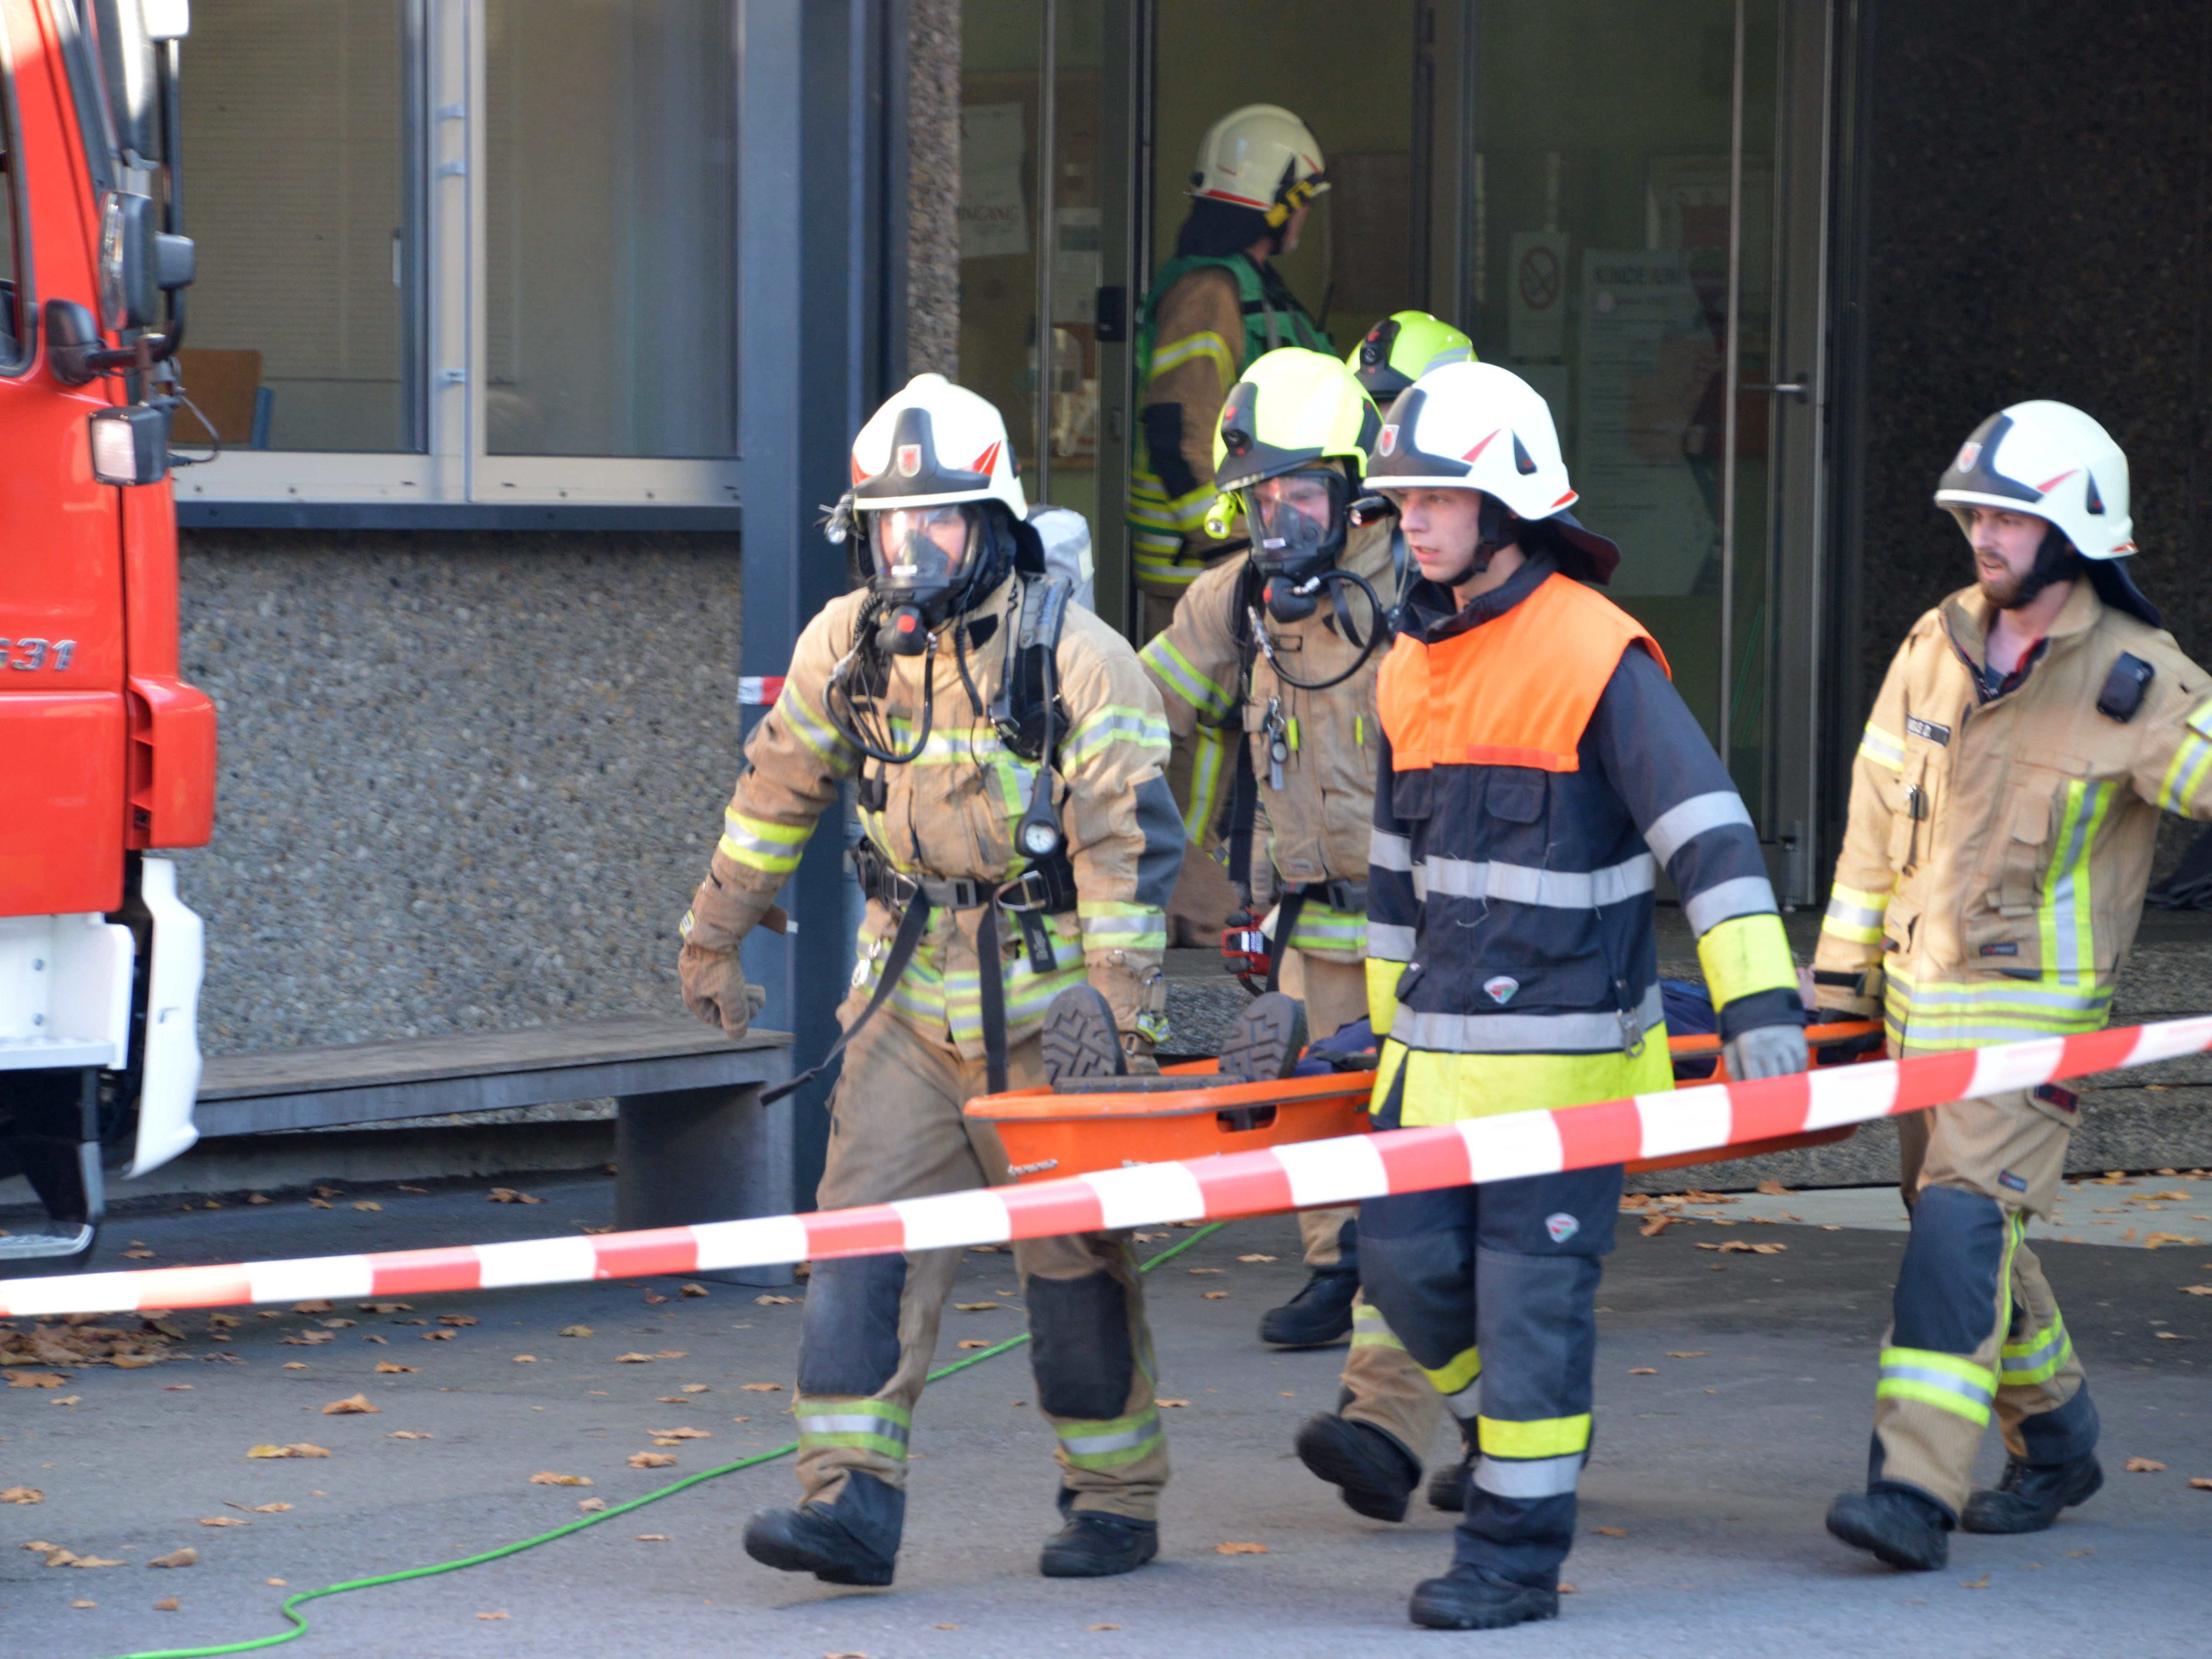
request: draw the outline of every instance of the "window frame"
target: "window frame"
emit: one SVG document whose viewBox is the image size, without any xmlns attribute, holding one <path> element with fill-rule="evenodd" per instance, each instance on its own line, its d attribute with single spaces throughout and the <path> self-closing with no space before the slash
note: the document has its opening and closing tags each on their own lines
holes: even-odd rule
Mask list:
<svg viewBox="0 0 2212 1659">
<path fill-rule="evenodd" d="M 5 191 L 15 270 L 0 273 L 14 282 L 15 321 L 15 353 L 0 358 L 0 378 L 15 379 L 28 374 L 38 362 L 38 306 L 35 262 L 27 184 L 22 167 L 23 152 L 15 82 L 12 34 L 5 17 L 0 15 L 0 148 L 4 148 L 6 167 L 0 177 L 0 191 Z"/>
<path fill-rule="evenodd" d="M 494 454 L 486 443 L 489 182 L 486 158 L 487 0 L 405 0 L 404 143 L 409 264 L 405 358 L 418 449 L 392 453 L 227 449 L 213 462 L 180 471 L 174 482 L 181 525 L 362 527 L 738 528 L 741 477 L 739 459 Z M 726 15 L 734 88 L 741 0 L 718 0 Z M 730 142 L 736 148 L 741 118 L 733 92 Z M 738 295 L 734 269 L 726 299 L 734 319 Z M 742 392 L 732 378 L 732 430 Z M 733 189 L 729 210 L 734 238 L 738 208 Z"/>
</svg>

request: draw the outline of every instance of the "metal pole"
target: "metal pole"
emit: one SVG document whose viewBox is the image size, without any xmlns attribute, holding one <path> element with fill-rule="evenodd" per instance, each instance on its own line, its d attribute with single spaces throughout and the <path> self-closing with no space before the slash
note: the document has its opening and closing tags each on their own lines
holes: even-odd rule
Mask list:
<svg viewBox="0 0 2212 1659">
<path fill-rule="evenodd" d="M 1035 269 L 1036 274 L 1035 485 L 1030 498 L 1033 503 L 1048 500 L 1053 362 L 1052 300 L 1056 229 L 1054 210 L 1056 147 L 1056 0 L 1041 0 L 1040 60 L 1037 145 L 1037 200 L 1038 229 Z"/>
<path fill-rule="evenodd" d="M 1735 512 L 1738 465 L 1741 327 L 1741 204 L 1746 41 L 1746 0 L 1735 0 L 1729 164 L 1729 204 L 1723 381 L 1723 447 L 1721 493 L 1721 586 L 1717 747 L 1724 768 L 1729 767 L 1732 745 L 1731 675 L 1734 653 Z"/>
</svg>

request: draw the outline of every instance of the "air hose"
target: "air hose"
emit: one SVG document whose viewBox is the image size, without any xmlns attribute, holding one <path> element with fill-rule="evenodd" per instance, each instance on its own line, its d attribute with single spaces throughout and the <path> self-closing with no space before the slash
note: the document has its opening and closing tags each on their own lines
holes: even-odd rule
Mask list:
<svg viewBox="0 0 2212 1659">
<path fill-rule="evenodd" d="M 146 1650 L 115 1656 L 118 1659 L 208 1659 L 283 1644 L 307 1632 L 310 1624 L 297 1610 L 302 1604 L 331 1595 L 442 1575 L 506 1559 L 638 1510 L 711 1480 L 770 1462 L 798 1450 L 796 1440 L 777 1448 L 685 1477 L 657 1490 L 533 1536 L 459 1559 L 343 1582 L 295 1594 L 286 1598 L 279 1608 L 292 1627 L 270 1635 L 213 1646 Z M 927 1381 L 933 1383 L 1024 1345 L 1031 1339 L 1025 1333 L 929 1372 Z M 1140 1272 L 1149 1272 L 1229 1224 L 1218 1221 L 1201 1228 L 1141 1264 Z"/>
</svg>

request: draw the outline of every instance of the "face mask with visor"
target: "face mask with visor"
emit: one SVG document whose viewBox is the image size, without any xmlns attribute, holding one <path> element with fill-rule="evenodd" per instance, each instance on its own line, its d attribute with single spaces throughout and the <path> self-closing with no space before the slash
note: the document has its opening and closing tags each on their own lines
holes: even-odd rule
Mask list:
<svg viewBox="0 0 2212 1659">
<path fill-rule="evenodd" d="M 1341 471 L 1333 467 L 1310 467 L 1264 478 L 1242 490 L 1253 564 L 1264 581 L 1269 611 L 1279 622 L 1292 622 L 1312 614 L 1319 603 L 1316 593 L 1297 592 L 1334 564 L 1346 544 L 1351 484 Z"/>
<path fill-rule="evenodd" d="M 963 592 L 982 551 L 982 514 L 973 503 L 867 511 L 865 542 L 870 585 L 886 605 L 882 631 L 884 647 L 897 654 L 915 654 L 923 648 L 928 630 L 945 620 L 956 599 Z"/>
</svg>

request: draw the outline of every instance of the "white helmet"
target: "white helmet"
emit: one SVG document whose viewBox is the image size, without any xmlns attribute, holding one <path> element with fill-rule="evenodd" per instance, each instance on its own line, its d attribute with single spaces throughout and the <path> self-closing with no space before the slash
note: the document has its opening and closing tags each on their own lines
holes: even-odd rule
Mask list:
<svg viewBox="0 0 2212 1659">
<path fill-rule="evenodd" d="M 2130 507 L 2129 471 L 2124 453 L 2101 425 L 2081 410 L 2055 401 L 2038 400 L 2013 404 L 1981 423 L 1964 443 L 1940 481 L 1934 500 L 1968 528 L 1972 507 L 1991 507 L 2040 517 L 2058 528 L 2081 555 L 2091 560 L 2114 560 L 2135 554 Z"/>
<path fill-rule="evenodd" d="M 1329 188 L 1322 152 L 1310 131 L 1297 115 L 1276 105 L 1257 104 L 1241 107 L 1217 121 L 1203 139 L 1188 194 L 1195 198 L 1217 200 L 1263 212 L 1271 226 L 1279 228 L 1298 207 Z"/>
<path fill-rule="evenodd" d="M 1589 568 L 1569 572 L 1601 582 L 1607 580 L 1620 558 L 1614 544 L 1584 529 L 1568 510 L 1579 498 L 1569 480 L 1551 411 L 1543 397 L 1519 376 L 1496 364 L 1462 362 L 1431 368 L 1400 396 L 1386 415 L 1366 476 L 1370 488 L 1385 490 L 1448 488 L 1475 489 L 1492 498 L 1520 520 L 1550 522 L 1567 550 L 1579 550 Z"/>
<path fill-rule="evenodd" d="M 927 630 L 975 599 L 1006 569 L 1027 508 L 1003 420 L 990 402 L 934 373 L 918 375 L 879 408 L 859 433 L 851 448 L 849 510 L 858 521 L 861 570 L 874 590 L 893 605 L 892 620 L 901 631 L 888 645 L 896 652 L 921 648 Z M 984 504 L 994 502 L 1004 511 L 994 516 Z"/>
</svg>

